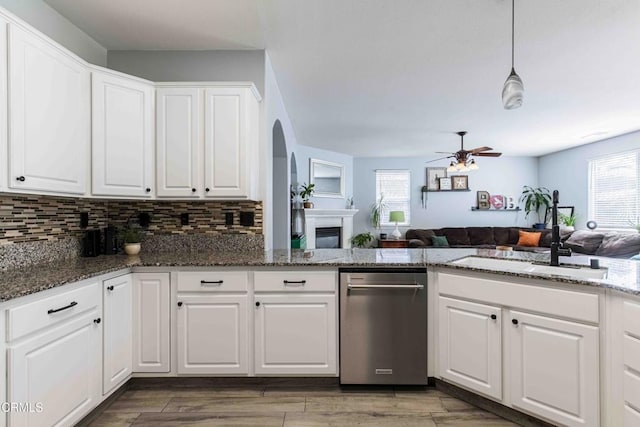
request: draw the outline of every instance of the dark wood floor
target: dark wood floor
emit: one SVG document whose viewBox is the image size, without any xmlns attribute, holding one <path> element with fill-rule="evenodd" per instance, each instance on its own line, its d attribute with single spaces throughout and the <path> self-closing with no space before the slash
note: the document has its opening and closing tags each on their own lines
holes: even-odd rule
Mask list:
<svg viewBox="0 0 640 427">
<path fill-rule="evenodd" d="M 269 385 L 250 384 L 246 385 L 194 387 L 134 387 L 121 394 L 90 426 L 151 426 L 155 427 L 196 425 L 201 426 L 301 426 L 305 427 L 326 426 L 407 426 L 474 426 L 513 426 L 517 425 L 462 401 L 434 388 L 341 388 L 335 385 L 318 385 L 294 386 L 283 384 Z"/>
</svg>

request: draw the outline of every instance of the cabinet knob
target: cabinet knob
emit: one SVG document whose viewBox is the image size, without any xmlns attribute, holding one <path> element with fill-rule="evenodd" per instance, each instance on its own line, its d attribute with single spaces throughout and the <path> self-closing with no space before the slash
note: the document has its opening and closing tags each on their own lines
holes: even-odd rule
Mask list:
<svg viewBox="0 0 640 427">
<path fill-rule="evenodd" d="M 492 316 L 490 316 L 492 320 L 496 320 L 497 319 L 497 315 L 493 314 L 490 315 Z"/>
<path fill-rule="evenodd" d="M 208 192 L 211 190 L 209 188 L 205 188 L 205 191 Z"/>
<path fill-rule="evenodd" d="M 146 188 L 145 191 L 146 193 L 150 193 L 151 191 L 151 189 L 150 188 Z"/>
<path fill-rule="evenodd" d="M 24 176 L 23 176 L 16 177 L 16 180 L 22 182 L 26 181 L 25 180 L 25 177 Z"/>
<path fill-rule="evenodd" d="M 257 308 L 258 307 L 260 306 L 260 302 L 256 302 L 255 304 Z"/>
<path fill-rule="evenodd" d="M 96 318 L 98 319 L 94 319 L 93 321 L 96 325 L 97 324 L 101 323 L 101 318 Z"/>
<path fill-rule="evenodd" d="M 177 303 L 178 307 L 181 307 L 183 304 L 183 302 L 179 302 Z"/>
<path fill-rule="evenodd" d="M 108 286 L 107 289 L 108 291 L 112 291 L 114 290 L 114 286 L 112 285 L 110 286 Z"/>
<path fill-rule="evenodd" d="M 191 190 L 193 194 L 194 193 L 196 192 L 196 188 L 192 188 Z"/>
<path fill-rule="evenodd" d="M 519 321 L 516 319 L 512 319 L 512 324 L 517 325 L 518 325 Z"/>
</svg>

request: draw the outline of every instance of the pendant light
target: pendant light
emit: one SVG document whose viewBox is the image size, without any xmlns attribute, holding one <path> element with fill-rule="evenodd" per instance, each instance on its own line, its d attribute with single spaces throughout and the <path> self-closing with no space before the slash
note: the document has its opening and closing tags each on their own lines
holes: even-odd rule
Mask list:
<svg viewBox="0 0 640 427">
<path fill-rule="evenodd" d="M 504 108 L 508 110 L 519 108 L 523 102 L 524 87 L 521 79 L 516 72 L 514 66 L 514 26 L 515 14 L 514 10 L 515 6 L 515 0 L 512 0 L 512 66 L 511 71 L 503 86 L 502 95 L 502 100 Z"/>
</svg>

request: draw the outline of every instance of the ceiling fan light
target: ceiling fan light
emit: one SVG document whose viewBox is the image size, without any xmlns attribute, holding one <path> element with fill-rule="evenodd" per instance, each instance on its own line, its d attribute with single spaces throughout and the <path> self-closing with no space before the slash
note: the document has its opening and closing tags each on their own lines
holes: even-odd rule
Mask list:
<svg viewBox="0 0 640 427">
<path fill-rule="evenodd" d="M 447 172 L 455 172 L 457 171 L 455 163 L 452 161 L 447 169 Z"/>
<path fill-rule="evenodd" d="M 471 170 L 478 170 L 479 168 L 479 167 L 476 163 L 474 159 L 473 158 L 468 166 L 468 169 Z"/>
<path fill-rule="evenodd" d="M 522 80 L 515 71 L 513 67 L 511 72 L 504 84 L 502 92 L 502 101 L 505 109 L 510 110 L 519 108 L 523 103 L 524 88 Z"/>
</svg>

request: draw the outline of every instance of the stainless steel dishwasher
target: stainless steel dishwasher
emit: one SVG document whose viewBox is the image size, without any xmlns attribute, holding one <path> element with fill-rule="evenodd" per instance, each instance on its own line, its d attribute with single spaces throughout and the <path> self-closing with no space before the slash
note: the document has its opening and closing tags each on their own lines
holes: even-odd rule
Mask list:
<svg viewBox="0 0 640 427">
<path fill-rule="evenodd" d="M 354 269 L 340 269 L 340 384 L 372 384 L 427 385 L 427 304 L 426 269 Z"/>
</svg>

